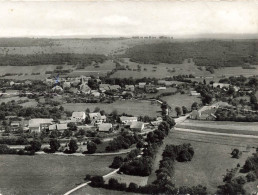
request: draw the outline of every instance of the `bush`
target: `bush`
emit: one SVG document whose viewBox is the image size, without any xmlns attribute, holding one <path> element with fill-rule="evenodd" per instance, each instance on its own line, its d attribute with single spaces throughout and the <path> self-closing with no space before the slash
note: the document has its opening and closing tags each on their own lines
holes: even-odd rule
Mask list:
<svg viewBox="0 0 258 195">
<path fill-rule="evenodd" d="M 242 154 L 241 150 L 240 152 L 239 149 L 235 149 L 237 148 L 233 149 L 232 154 L 231 152 L 232 158 L 236 158 L 239 159 Z"/>
<path fill-rule="evenodd" d="M 87 149 L 89 154 L 92 154 L 96 152 L 97 148 L 96 144 L 93 142 L 89 142 L 87 145 Z"/>
<path fill-rule="evenodd" d="M 252 182 L 256 180 L 256 175 L 252 172 L 248 173 L 246 176 L 247 182 Z"/>
<path fill-rule="evenodd" d="M 75 153 L 76 152 L 78 148 L 77 141 L 73 139 L 71 139 L 68 145 L 69 147 L 69 152 L 71 153 Z"/>
<path fill-rule="evenodd" d="M 101 144 L 102 143 L 100 139 L 101 138 L 94 138 L 92 141 L 96 144 Z"/>
<path fill-rule="evenodd" d="M 36 152 L 40 150 L 41 148 L 41 141 L 37 140 L 34 140 L 30 142 L 30 145 L 31 147 L 27 149 L 32 150 Z"/>
<path fill-rule="evenodd" d="M 129 185 L 128 190 L 128 192 L 137 192 L 138 188 L 138 185 L 134 183 L 131 182 Z"/>
<path fill-rule="evenodd" d="M 60 146 L 60 144 L 58 140 L 54 139 L 53 139 L 51 140 L 50 141 L 50 148 L 53 153 L 57 151 L 58 151 L 58 150 Z"/>
<path fill-rule="evenodd" d="M 91 181 L 90 185 L 93 187 L 103 187 L 104 185 L 104 180 L 102 176 L 93 176 L 91 177 Z"/>
</svg>

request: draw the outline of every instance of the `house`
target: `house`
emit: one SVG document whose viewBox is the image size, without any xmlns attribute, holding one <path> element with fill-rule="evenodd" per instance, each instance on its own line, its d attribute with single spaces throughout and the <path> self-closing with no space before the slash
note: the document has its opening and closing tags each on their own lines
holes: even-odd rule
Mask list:
<svg viewBox="0 0 258 195">
<path fill-rule="evenodd" d="M 133 91 L 131 92 L 135 91 L 135 86 L 133 85 L 125 85 L 125 90 L 128 91 Z"/>
<path fill-rule="evenodd" d="M 30 132 L 34 132 L 39 133 L 43 130 L 48 130 L 49 126 L 52 124 L 53 119 L 41 118 L 36 118 L 29 120 L 29 127 L 28 125 Z"/>
<path fill-rule="evenodd" d="M 130 126 L 130 129 L 133 131 L 141 132 L 144 128 L 144 123 L 142 122 L 137 121 L 133 121 Z"/>
<path fill-rule="evenodd" d="M 55 81 L 54 80 L 50 78 L 46 78 L 45 83 L 48 85 L 53 85 Z"/>
<path fill-rule="evenodd" d="M 101 132 L 111 132 L 112 130 L 112 124 L 110 123 L 101 123 L 103 124 L 99 124 L 98 127 L 98 131 Z"/>
<path fill-rule="evenodd" d="M 144 90 L 145 88 L 145 92 L 149 93 L 153 93 L 157 92 L 157 90 L 155 86 L 153 85 L 145 85 Z"/>
<path fill-rule="evenodd" d="M 111 91 L 118 91 L 122 88 L 118 85 L 111 85 L 109 86 L 110 90 Z"/>
<path fill-rule="evenodd" d="M 190 95 L 193 96 L 200 96 L 201 94 L 196 91 L 190 91 Z"/>
<path fill-rule="evenodd" d="M 81 121 L 85 120 L 86 116 L 85 112 L 73 112 L 72 115 L 71 120 L 74 122 L 83 122 Z"/>
<path fill-rule="evenodd" d="M 103 92 L 110 90 L 109 86 L 111 85 L 107 84 L 100 84 L 99 87 L 100 91 Z"/>
<path fill-rule="evenodd" d="M 159 88 L 155 88 L 158 90 L 166 90 L 166 87 L 157 87 Z"/>
<path fill-rule="evenodd" d="M 12 86 L 16 83 L 13 81 L 12 81 L 10 82 L 10 86 Z"/>
<path fill-rule="evenodd" d="M 129 122 L 131 122 L 138 121 L 137 117 L 130 117 L 126 116 L 122 116 L 121 115 L 120 120 L 123 124 L 125 124 Z"/>
<path fill-rule="evenodd" d="M 106 117 L 104 114 L 103 116 L 98 112 L 96 113 L 89 113 L 89 116 L 92 124 L 96 125 L 99 124 L 106 122 Z"/>
<path fill-rule="evenodd" d="M 52 89 L 52 91 L 63 91 L 63 88 L 60 86 L 54 86 Z"/>
<path fill-rule="evenodd" d="M 32 85 L 32 81 L 28 80 L 27 80 L 23 83 L 26 85 Z"/>
<path fill-rule="evenodd" d="M 68 90 L 70 94 L 71 93 L 76 94 L 79 92 L 78 89 L 77 89 L 73 87 Z"/>
<path fill-rule="evenodd" d="M 151 123 L 153 126 L 157 126 L 163 121 L 162 117 L 157 117 L 157 119 L 156 120 L 151 122 Z"/>
<path fill-rule="evenodd" d="M 67 124 L 65 123 L 61 124 L 53 124 L 49 126 L 49 131 L 58 130 L 59 131 L 63 131 L 68 129 Z"/>
<path fill-rule="evenodd" d="M 90 94 L 91 92 L 91 88 L 86 84 L 82 84 L 81 83 L 80 88 L 81 93 L 86 94 Z"/>
<path fill-rule="evenodd" d="M 63 84 L 63 88 L 70 88 L 71 86 L 71 82 L 65 81 Z"/>
<path fill-rule="evenodd" d="M 143 83 L 144 82 L 140 83 L 139 83 L 138 87 L 141 89 L 145 89 L 144 88 L 146 84 L 145 82 Z"/>
<path fill-rule="evenodd" d="M 224 88 L 229 88 L 230 84 L 220 83 L 213 83 L 213 87 L 215 88 L 219 87 L 220 88 L 226 87 Z"/>
<path fill-rule="evenodd" d="M 92 89 L 91 94 L 95 97 L 100 97 L 100 93 L 98 91 L 94 90 L 94 92 Z"/>
<path fill-rule="evenodd" d="M 199 120 L 200 118 L 200 114 L 197 110 L 193 110 L 190 115 L 190 119 Z"/>
<path fill-rule="evenodd" d="M 19 129 L 20 126 L 21 128 L 21 121 L 12 121 L 10 125 L 12 130 L 14 130 L 14 131 Z"/>
</svg>

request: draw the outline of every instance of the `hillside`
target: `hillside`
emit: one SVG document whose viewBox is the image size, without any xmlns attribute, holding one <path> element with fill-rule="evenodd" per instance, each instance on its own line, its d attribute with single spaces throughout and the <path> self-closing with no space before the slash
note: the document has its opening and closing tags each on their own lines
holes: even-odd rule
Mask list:
<svg viewBox="0 0 258 195">
<path fill-rule="evenodd" d="M 133 62 L 148 64 L 168 63 L 173 64 L 182 63 L 184 59 L 192 58 L 197 66 L 227 67 L 238 66 L 242 66 L 246 63 L 254 64 L 258 64 L 258 58 L 257 54 L 258 50 L 258 47 L 255 41 L 251 40 L 240 41 L 236 40 L 229 41 L 215 40 L 202 40 L 204 41 L 181 42 L 159 43 L 155 44 L 143 45 L 139 45 L 132 47 L 127 50 L 125 55 Z"/>
</svg>

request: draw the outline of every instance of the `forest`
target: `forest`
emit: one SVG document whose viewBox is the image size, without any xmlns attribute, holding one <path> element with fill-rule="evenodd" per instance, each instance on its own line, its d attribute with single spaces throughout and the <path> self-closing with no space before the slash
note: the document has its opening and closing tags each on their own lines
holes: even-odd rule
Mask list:
<svg viewBox="0 0 258 195">
<path fill-rule="evenodd" d="M 85 54 L 65 53 L 55 53 L 51 54 L 41 54 L 21 55 L 16 54 L 10 55 L 0 55 L 0 66 L 24 66 L 45 65 L 49 65 L 53 64 L 58 65 L 62 65 L 66 64 L 71 65 L 76 65 L 78 64 L 83 66 L 87 66 L 94 62 L 97 63 L 101 63 L 103 62 L 108 58 L 103 55 L 91 54 Z"/>
<path fill-rule="evenodd" d="M 201 66 L 211 66 L 215 68 L 224 67 L 242 66 L 247 63 L 254 64 L 258 64 L 258 59 L 257 52 L 258 48 L 256 42 L 251 40 L 242 41 L 232 40 L 233 41 L 225 40 L 202 40 L 204 41 L 180 42 L 172 42 L 168 43 L 166 42 L 154 44 L 137 45 L 133 47 L 128 49 L 124 55 L 129 58 L 132 62 L 148 64 L 156 64 L 163 63 L 178 64 L 182 63 L 186 59 L 193 59 L 196 65 Z"/>
</svg>

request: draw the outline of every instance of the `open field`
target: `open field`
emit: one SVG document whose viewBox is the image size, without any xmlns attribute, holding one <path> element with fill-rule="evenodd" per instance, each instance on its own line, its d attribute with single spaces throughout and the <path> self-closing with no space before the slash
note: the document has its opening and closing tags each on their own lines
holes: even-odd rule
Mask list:
<svg viewBox="0 0 258 195">
<path fill-rule="evenodd" d="M 187 120 L 176 126 L 179 128 L 191 129 L 195 130 L 206 131 L 222 133 L 242 134 L 247 135 L 258 135 L 258 123 L 256 122 L 238 122 L 218 121 L 203 121 L 191 120 Z"/>
<path fill-rule="evenodd" d="M 126 194 L 133 195 L 141 195 L 139 194 L 130 192 L 120 191 L 112 190 L 101 188 L 94 188 L 88 185 L 80 189 L 73 193 L 71 194 L 74 195 L 128 195 Z"/>
<path fill-rule="evenodd" d="M 160 105 L 154 104 L 152 104 L 148 101 L 128 100 L 119 100 L 109 104 L 99 103 L 71 103 L 63 104 L 64 109 L 70 111 L 85 111 L 88 107 L 92 113 L 96 107 L 99 107 L 102 111 L 103 109 L 106 113 L 110 113 L 114 110 L 117 110 L 118 114 L 120 114 L 124 113 L 136 116 L 143 116 L 147 115 L 153 117 L 161 115 L 161 113 L 159 113 L 160 109 Z"/>
<path fill-rule="evenodd" d="M 252 146 L 257 147 L 258 145 L 257 139 L 243 138 L 230 137 L 189 133 L 189 132 L 177 132 L 171 132 L 167 138 L 165 138 L 164 143 L 161 148 L 160 151 L 164 149 L 166 144 L 174 144 L 176 145 L 186 143 L 191 143 L 194 149 L 195 153 L 193 158 L 191 162 L 182 163 L 176 162 L 175 165 L 175 172 L 174 176 L 173 181 L 178 187 L 183 185 L 190 186 L 201 184 L 207 187 L 209 193 L 215 193 L 217 189 L 217 186 L 223 184 L 223 177 L 226 173 L 226 169 L 230 169 L 235 167 L 239 162 L 242 167 L 247 157 L 251 155 L 255 150 L 254 148 L 248 148 L 248 146 Z M 230 154 L 233 148 L 239 148 L 243 153 L 241 159 L 233 159 Z M 158 162 L 161 158 L 160 153 L 158 154 L 154 166 L 155 171 L 158 167 Z M 154 170 L 149 178 L 148 183 L 154 182 L 155 176 L 155 172 Z"/>
<path fill-rule="evenodd" d="M 127 58 L 124 59 L 125 62 L 120 64 L 126 66 L 128 65 L 132 70 L 120 70 L 115 73 L 110 77 L 115 78 L 127 78 L 131 77 L 136 78 L 150 77 L 157 78 L 162 78 L 169 77 L 181 74 L 191 74 L 201 76 L 206 76 L 211 74 L 207 71 L 203 71 L 199 70 L 197 66 L 195 66 L 193 62 L 188 63 L 186 59 L 183 64 L 168 64 L 162 63 L 157 65 L 149 64 L 141 64 L 132 62 Z M 133 71 L 133 69 L 137 69 L 138 64 L 139 65 L 141 66 L 141 71 Z M 168 70 L 173 70 L 171 69 L 175 69 L 175 72 L 168 72 Z"/>
<path fill-rule="evenodd" d="M 154 43 L 162 41 L 160 40 L 153 40 L 133 39 L 51 39 L 51 45 L 39 46 L 17 47 L 0 47 L 0 54 L 17 54 L 26 55 L 30 54 L 51 53 L 76 53 L 80 54 L 84 53 L 95 54 L 106 54 L 104 55 L 112 54 L 116 54 L 123 53 L 127 48 L 135 45 L 141 43 Z"/>
<path fill-rule="evenodd" d="M 174 108 L 178 106 L 179 107 L 185 106 L 190 112 L 191 108 L 191 107 L 194 102 L 201 103 L 201 99 L 198 97 L 194 96 L 190 96 L 190 95 L 186 93 L 187 94 L 179 94 L 179 93 L 175 95 L 161 97 L 161 99 L 167 102 L 169 106 L 171 106 L 173 110 L 173 115 L 176 115 Z"/>
<path fill-rule="evenodd" d="M 0 158 L 0 194 L 38 194 L 36 195 L 44 194 L 62 194 L 79 184 L 84 182 L 85 174 L 91 174 L 104 175 L 112 171 L 112 169 L 108 168 L 112 161 L 114 156 L 88 156 L 84 157 L 51 155 L 50 153 L 45 155 L 28 156 L 10 155 L 1 155 Z"/>
</svg>

